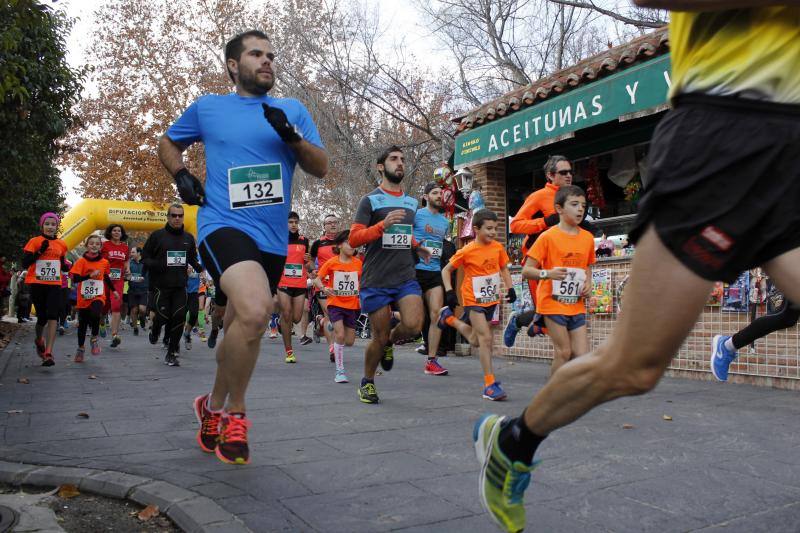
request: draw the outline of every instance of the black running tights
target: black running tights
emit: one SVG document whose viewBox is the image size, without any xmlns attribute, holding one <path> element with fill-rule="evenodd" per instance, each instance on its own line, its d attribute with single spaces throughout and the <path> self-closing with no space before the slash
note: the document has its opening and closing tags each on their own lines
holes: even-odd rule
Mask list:
<svg viewBox="0 0 800 533">
<path fill-rule="evenodd" d="M 162 327 L 166 325 L 169 329 L 169 351 L 172 353 L 177 353 L 179 349 L 181 336 L 182 336 L 186 317 L 187 295 L 185 287 L 180 287 L 176 288 L 154 288 L 154 305 L 156 313 L 153 327 L 156 332 L 156 337 L 160 332 Z"/>
<path fill-rule="evenodd" d="M 800 306 L 791 303 L 785 299 L 783 305 L 777 312 L 760 317 L 753 321 L 749 325 L 733 335 L 732 340 L 734 347 L 738 350 L 752 343 L 756 340 L 776 331 L 788 328 L 796 324 L 800 318 Z"/>
<path fill-rule="evenodd" d="M 91 326 L 91 334 L 94 339 L 99 333 L 100 320 L 103 310 L 103 303 L 98 300 L 92 301 L 89 307 L 78 309 L 78 344 L 81 349 L 85 344 L 87 329 Z"/>
</svg>

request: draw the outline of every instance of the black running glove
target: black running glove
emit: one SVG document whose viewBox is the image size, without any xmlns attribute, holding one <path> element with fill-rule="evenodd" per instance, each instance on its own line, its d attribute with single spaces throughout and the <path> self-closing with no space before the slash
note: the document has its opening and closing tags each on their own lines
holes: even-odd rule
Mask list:
<svg viewBox="0 0 800 533">
<path fill-rule="evenodd" d="M 515 290 L 512 286 L 511 288 L 509 288 L 506 295 L 506 299 L 508 303 L 513 303 L 516 301 L 517 297 Z"/>
<path fill-rule="evenodd" d="M 290 144 L 297 143 L 303 139 L 296 127 L 289 122 L 284 111 L 276 107 L 270 107 L 267 103 L 262 103 L 265 118 L 277 133 L 283 142 Z"/>
<path fill-rule="evenodd" d="M 558 224 L 560 220 L 560 216 L 556 213 L 546 216 L 544 220 L 547 227 L 551 227 L 556 225 Z"/>
<path fill-rule="evenodd" d="M 453 311 L 459 304 L 458 299 L 455 291 L 451 289 L 451 290 L 447 291 L 445 295 L 445 302 L 448 307 Z"/>
<path fill-rule="evenodd" d="M 188 205 L 204 205 L 205 193 L 203 187 L 199 179 L 192 175 L 186 168 L 183 168 L 175 174 L 174 179 L 181 199 Z"/>
<path fill-rule="evenodd" d="M 41 244 L 38 252 L 39 254 L 43 254 L 49 247 L 49 239 L 44 239 Z"/>
</svg>

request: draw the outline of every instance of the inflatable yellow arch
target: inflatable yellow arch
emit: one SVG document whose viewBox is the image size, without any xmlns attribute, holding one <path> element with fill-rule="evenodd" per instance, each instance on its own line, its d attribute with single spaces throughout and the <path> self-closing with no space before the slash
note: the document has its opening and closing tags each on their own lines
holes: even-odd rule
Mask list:
<svg viewBox="0 0 800 533">
<path fill-rule="evenodd" d="M 81 244 L 87 236 L 98 229 L 104 229 L 110 224 L 114 223 L 121 224 L 128 231 L 153 231 L 164 227 L 166 223 L 168 203 L 140 202 L 92 199 L 84 199 L 66 213 L 61 222 L 61 231 L 60 238 L 64 240 L 70 250 Z M 184 223 L 186 230 L 196 236 L 198 206 L 184 205 L 185 216 Z"/>
</svg>

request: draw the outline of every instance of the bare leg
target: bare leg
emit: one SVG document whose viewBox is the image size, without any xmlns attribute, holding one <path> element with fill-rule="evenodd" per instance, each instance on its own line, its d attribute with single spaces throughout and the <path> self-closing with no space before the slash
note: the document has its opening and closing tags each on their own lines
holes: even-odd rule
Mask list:
<svg viewBox="0 0 800 533">
<path fill-rule="evenodd" d="M 416 295 L 408 295 L 396 302 L 400 313 L 400 318 L 401 322 L 393 328 L 390 337 L 392 342 L 419 335 L 424 319 L 424 308 L 422 298 Z"/>
<path fill-rule="evenodd" d="M 57 332 L 57 320 L 48 320 L 46 327 L 46 348 L 47 352 L 51 353 L 54 346 L 55 341 Z"/>
<path fill-rule="evenodd" d="M 764 267 L 768 274 L 790 301 L 796 304 L 800 304 L 800 249 L 795 249 L 776 258 L 765 264 Z"/>
<path fill-rule="evenodd" d="M 477 339 L 480 361 L 484 375 L 485 376 L 493 374 L 492 353 L 492 334 L 490 324 L 488 323 L 484 314 L 476 311 L 470 311 L 469 318 L 474 332 Z"/>
<path fill-rule="evenodd" d="M 389 306 L 385 306 L 369 314 L 369 319 L 371 327 L 371 339 L 365 350 L 364 373 L 364 377 L 368 379 L 374 379 L 378 365 L 384 354 L 384 348 L 389 341 L 390 333 L 390 319 L 391 315 Z"/>
<path fill-rule="evenodd" d="M 224 383 L 216 384 L 212 393 L 211 408 L 216 410 L 223 400 L 217 395 L 227 387 L 227 396 L 226 411 L 231 412 L 245 412 L 245 395 L 259 352 L 261 339 L 265 331 L 274 306 L 274 301 L 269 289 L 269 282 L 261 265 L 254 261 L 244 261 L 228 268 L 223 274 L 220 281 L 221 287 L 228 297 L 228 303 L 224 326 L 225 334 L 217 352 L 218 369 L 217 378 L 223 377 Z"/>
<path fill-rule="evenodd" d="M 572 351 L 570 335 L 565 326 L 560 325 L 545 315 L 545 324 L 548 329 L 548 333 L 553 343 L 554 350 L 553 359 L 551 366 L 551 376 L 563 365 L 570 361 L 572 355 Z"/>
<path fill-rule="evenodd" d="M 573 360 L 561 367 L 534 398 L 525 412 L 525 424 L 534 434 L 543 436 L 574 421 L 598 405 L 622 396 L 642 394 L 655 387 L 672 358 L 693 326 L 705 303 L 712 287 L 712 282 L 702 279 L 680 263 L 664 245 L 651 227 L 641 239 L 634 257 L 628 286 L 625 290 L 622 311 L 611 335 L 605 343 L 587 356 Z"/>
<path fill-rule="evenodd" d="M 442 287 L 436 287 L 425 292 L 424 296 L 430 320 L 430 325 L 428 329 L 428 358 L 436 357 L 440 343 L 442 330 L 437 326 L 439 312 L 443 305 L 444 294 Z"/>
</svg>

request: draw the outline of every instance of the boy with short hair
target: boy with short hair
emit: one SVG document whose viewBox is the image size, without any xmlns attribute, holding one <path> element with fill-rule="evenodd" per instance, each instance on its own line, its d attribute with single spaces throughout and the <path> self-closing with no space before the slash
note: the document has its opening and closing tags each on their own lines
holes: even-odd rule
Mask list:
<svg viewBox="0 0 800 533">
<path fill-rule="evenodd" d="M 570 360 L 589 351 L 586 329 L 586 314 L 585 299 L 591 293 L 591 276 L 590 265 L 595 264 L 594 241 L 592 234 L 579 227 L 586 209 L 586 198 L 583 189 L 570 185 L 560 188 L 556 194 L 555 205 L 561 222 L 542 233 L 528 253 L 528 260 L 522 272 L 523 278 L 539 280 L 536 296 L 536 310 L 543 318 L 554 346 L 554 352 L 551 373 Z"/>
<path fill-rule="evenodd" d="M 509 258 L 503 246 L 495 240 L 498 219 L 495 213 L 485 208 L 475 212 L 472 222 L 476 237 L 474 241 L 457 251 L 442 271 L 443 284 L 446 292 L 445 299 L 446 305 L 440 312 L 438 324 L 442 330 L 449 326 L 458 330 L 473 346 L 478 347 L 484 376 L 483 398 L 495 401 L 508 398 L 495 378 L 492 365 L 492 334 L 490 322 L 500 300 L 500 282 L 501 278 L 507 290 L 505 300 L 512 303 L 517 299 L 508 268 Z M 459 267 L 464 267 L 464 277 L 461 288 L 461 293 L 464 312 L 460 320 L 453 315 L 453 311 L 458 304 L 458 299 L 451 283 L 451 273 Z"/>
<path fill-rule="evenodd" d="M 327 260 L 320 268 L 317 276 L 313 281 L 315 287 L 327 296 L 327 310 L 334 337 L 334 358 L 336 365 L 336 373 L 334 379 L 335 383 L 347 383 L 348 379 L 344 370 L 343 357 L 344 347 L 354 345 L 356 322 L 360 313 L 360 303 L 359 299 L 360 279 L 362 271 L 362 261 L 355 256 L 355 250 L 348 242 L 350 230 L 343 230 L 333 240 L 333 252 L 338 254 Z"/>
</svg>

